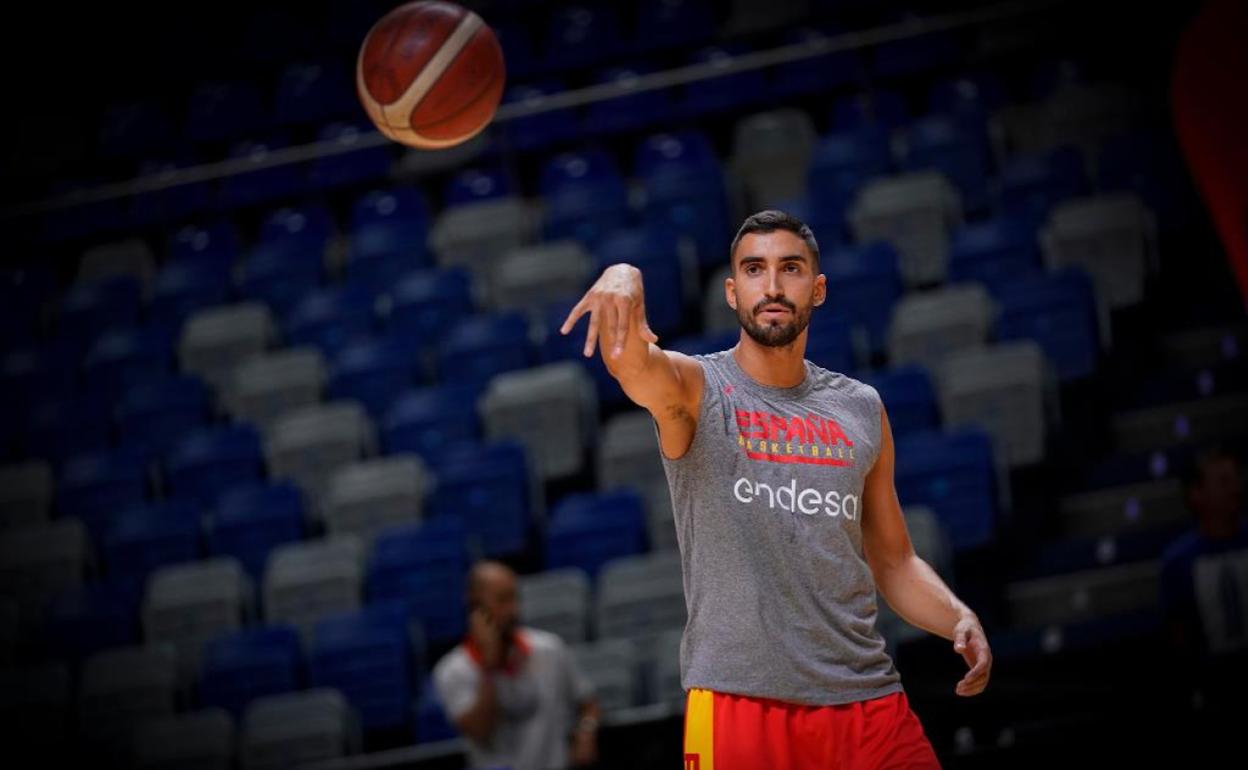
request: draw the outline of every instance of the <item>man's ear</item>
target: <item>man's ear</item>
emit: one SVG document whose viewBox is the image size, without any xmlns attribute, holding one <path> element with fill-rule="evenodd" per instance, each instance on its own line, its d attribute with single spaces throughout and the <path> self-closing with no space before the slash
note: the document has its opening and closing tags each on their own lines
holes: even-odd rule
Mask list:
<svg viewBox="0 0 1248 770">
<path fill-rule="evenodd" d="M 735 283 L 733 278 L 727 277 L 724 284 L 726 299 L 728 304 L 735 312 L 736 308 Z"/>
<path fill-rule="evenodd" d="M 817 276 L 814 294 L 814 305 L 818 306 L 823 304 L 826 299 L 826 277 L 823 273 Z"/>
</svg>

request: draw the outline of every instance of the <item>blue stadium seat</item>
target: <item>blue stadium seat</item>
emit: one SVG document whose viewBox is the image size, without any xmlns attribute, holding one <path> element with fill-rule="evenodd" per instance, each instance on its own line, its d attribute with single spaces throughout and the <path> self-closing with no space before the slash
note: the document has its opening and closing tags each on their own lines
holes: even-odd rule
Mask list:
<svg viewBox="0 0 1248 770">
<path fill-rule="evenodd" d="M 370 191 L 357 200 L 352 207 L 347 258 L 345 269 L 348 279 L 353 282 L 360 282 L 379 288 L 388 284 L 407 271 L 432 265 L 432 259 L 426 243 L 430 216 L 427 202 L 419 191 L 409 186 Z"/>
<path fill-rule="evenodd" d="M 252 627 L 215 638 L 204 645 L 198 688 L 198 702 L 205 708 L 218 707 L 226 709 L 237 719 L 241 718 L 248 703 L 258 698 L 292 691 L 299 688 L 303 680 L 301 647 L 298 632 L 293 626 L 272 625 Z"/>
<path fill-rule="evenodd" d="M 772 88 L 776 94 L 787 97 L 802 96 L 824 92 L 837 87 L 853 86 L 862 83 L 866 75 L 864 64 L 859 54 L 854 51 L 840 51 L 777 66 L 772 77 Z M 783 41 L 787 44 L 808 43 L 827 40 L 829 36 L 828 31 L 811 27 L 800 27 L 787 33 Z"/>
<path fill-rule="evenodd" d="M 262 578 L 269 553 L 280 544 L 300 540 L 304 537 L 306 516 L 301 492 L 293 483 L 286 481 L 267 483 L 252 481 L 229 487 L 221 492 L 206 524 L 206 541 L 208 554 L 236 557 L 258 585 Z"/>
<path fill-rule="evenodd" d="M 172 375 L 175 361 L 174 348 L 175 332 L 170 327 L 148 326 L 107 332 L 98 337 L 86 354 L 83 364 L 85 387 L 102 392 L 110 401 L 115 401 L 131 388 L 147 382 L 155 382 Z"/>
<path fill-rule="evenodd" d="M 444 203 L 447 208 L 459 205 L 506 197 L 516 194 L 517 189 L 510 176 L 503 168 L 495 166 L 466 168 L 456 173 L 447 184 L 444 193 Z"/>
<path fill-rule="evenodd" d="M 694 130 L 649 135 L 637 147 L 634 154 L 634 173 L 645 189 L 644 219 L 648 224 L 670 230 L 695 242 L 700 267 L 723 261 L 730 235 L 729 211 L 722 169 L 706 134 Z"/>
<path fill-rule="evenodd" d="M 539 188 L 546 205 L 544 216 L 543 234 L 546 239 L 574 238 L 591 248 L 606 232 L 627 225 L 630 216 L 627 187 L 614 161 L 601 147 L 560 153 L 548 161 L 541 170 Z"/>
<path fill-rule="evenodd" d="M 167 249 L 167 262 L 178 263 L 184 262 L 205 263 L 227 273 L 242 253 L 241 236 L 233 223 L 226 219 L 219 219 L 203 224 L 184 225 L 170 236 Z"/>
<path fill-rule="evenodd" d="M 390 309 L 386 324 L 391 333 L 410 338 L 430 348 L 444 331 L 456 323 L 472 316 L 475 310 L 471 274 L 464 268 L 428 269 L 406 273 L 392 285 Z"/>
<path fill-rule="evenodd" d="M 670 48 L 688 48 L 703 42 L 712 37 L 716 22 L 709 0 L 642 0 L 637 6 L 635 36 L 629 46 L 637 51 L 647 51 Z"/>
<path fill-rule="evenodd" d="M 285 338 L 291 346 L 311 345 L 319 348 L 328 359 L 351 342 L 369 339 L 375 325 L 375 297 L 367 287 L 354 284 L 343 287 L 318 289 L 301 298 L 286 317 L 284 324 Z"/>
<path fill-rule="evenodd" d="M 99 650 L 136 644 L 140 641 L 139 612 L 143 585 L 136 579 L 114 579 L 103 582 L 88 583 L 58 594 L 49 601 L 44 619 L 44 638 L 47 643 L 46 652 L 77 664 Z"/>
<path fill-rule="evenodd" d="M 1035 230 L 1024 220 L 1005 217 L 964 225 L 953 232 L 949 252 L 949 280 L 955 282 L 979 281 L 990 288 L 1021 277 L 1040 274 L 1043 270 Z"/>
<path fill-rule="evenodd" d="M 632 489 L 623 489 L 601 494 L 576 493 L 563 498 L 553 507 L 545 542 L 545 568 L 580 567 L 593 579 L 603 564 L 614 558 L 642 553 L 646 547 L 646 529 L 644 508 L 640 496 Z"/>
<path fill-rule="evenodd" d="M 219 203 L 226 208 L 236 208 L 271 202 L 277 199 L 293 196 L 305 188 L 305 170 L 302 165 L 288 163 L 266 168 L 260 166 L 267 162 L 274 151 L 286 147 L 286 141 L 279 136 L 241 141 L 234 145 L 227 155 L 230 160 L 243 161 L 255 167 L 254 170 L 244 171 L 223 179 L 219 191 Z"/>
<path fill-rule="evenodd" d="M 170 224 L 203 214 L 213 208 L 213 184 L 206 181 L 194 182 L 181 182 L 158 189 L 134 194 L 130 199 L 129 215 L 132 226 L 138 228 Z M 149 158 L 142 161 L 137 168 L 137 176 L 172 181 L 181 170 L 198 165 L 199 161 L 191 154 L 184 153 L 162 158 Z"/>
<path fill-rule="evenodd" d="M 614 9 L 607 6 L 574 6 L 558 9 L 551 16 L 546 30 L 543 61 L 547 68 L 559 72 L 591 65 L 613 57 L 621 50 L 623 43 Z"/>
<path fill-rule="evenodd" d="M 387 454 L 416 453 L 430 463 L 448 448 L 457 443 L 474 443 L 480 440 L 482 432 L 476 405 L 479 388 L 466 392 L 462 385 L 438 385 L 411 390 L 397 398 L 387 411 L 383 419 L 381 440 Z"/>
<path fill-rule="evenodd" d="M 367 594 L 369 603 L 392 600 L 405 601 L 423 628 L 424 637 L 432 646 L 460 640 L 466 629 L 464 599 L 469 561 L 466 547 L 467 531 L 462 518 L 457 516 L 432 517 L 421 524 L 393 527 L 381 533 L 376 540 L 367 564 Z"/>
<path fill-rule="evenodd" d="M 392 335 L 385 338 L 363 339 L 340 348 L 331 362 L 328 373 L 327 396 L 330 400 L 348 399 L 360 402 L 374 419 L 380 419 L 399 395 L 415 386 L 424 379 L 419 341 L 405 335 Z"/>
<path fill-rule="evenodd" d="M 206 82 L 195 89 L 190 99 L 187 119 L 184 129 L 187 138 L 195 142 L 215 142 L 233 140 L 266 128 L 267 118 L 259 88 L 251 83 Z"/>
<path fill-rule="evenodd" d="M 274 122 L 285 125 L 311 124 L 329 121 L 348 115 L 359 108 L 349 70 L 341 66 L 340 62 L 298 62 L 290 64 L 281 72 L 276 90 L 274 109 Z"/>
<path fill-rule="evenodd" d="M 142 304 L 142 288 L 136 276 L 120 275 L 98 281 L 72 285 L 61 299 L 58 309 L 58 334 L 70 343 L 78 345 L 83 351 L 104 330 L 138 325 Z"/>
<path fill-rule="evenodd" d="M 830 134 L 821 138 L 815 148 L 807 178 L 807 193 L 812 203 L 817 202 L 822 215 L 819 228 L 814 231 L 824 250 L 833 243 L 847 243 L 852 240 L 845 219 L 845 212 L 851 204 L 859 188 L 872 178 L 889 174 L 893 167 L 888 131 L 877 126 L 865 126 L 855 130 Z"/>
<path fill-rule="evenodd" d="M 241 424 L 206 428 L 186 436 L 175 444 L 165 460 L 164 468 L 167 491 L 176 497 L 200 501 L 206 506 L 213 504 L 220 493 L 233 485 L 263 479 L 265 467 L 259 435 L 253 426 Z"/>
<path fill-rule="evenodd" d="M 504 124 L 504 138 L 514 149 L 522 152 L 546 148 L 569 140 L 579 136 L 580 128 L 575 112 L 570 109 L 555 109 L 516 118 Z M 541 105 L 551 95 L 563 92 L 566 86 L 560 81 L 548 79 L 540 82 L 514 86 L 506 90 L 502 100 L 504 104 L 521 104 L 535 108 Z"/>
<path fill-rule="evenodd" d="M 506 64 L 506 74 L 508 79 L 522 80 L 528 78 L 540 67 L 532 39 L 525 25 L 517 21 L 505 21 L 492 24 L 493 31 L 501 46 Z"/>
<path fill-rule="evenodd" d="M 868 126 L 878 127 L 890 131 L 904 127 L 911 121 L 910 111 L 903 96 L 895 91 L 880 90 L 866 92 L 852 96 L 842 97 L 834 102 L 831 111 L 831 124 L 837 132 L 851 131 Z"/>
<path fill-rule="evenodd" d="M 887 335 L 894 305 L 904 292 L 904 288 L 895 247 L 884 241 L 874 241 L 863 245 L 839 248 L 821 254 L 822 269 L 827 278 L 827 306 L 842 309 L 844 315 L 865 332 L 869 350 L 873 353 L 883 352 L 887 344 Z"/>
<path fill-rule="evenodd" d="M 1054 206 L 1067 199 L 1087 194 L 1089 190 L 1081 153 L 1076 147 L 1066 146 L 1041 154 L 1015 155 L 1006 160 L 1000 172 L 999 208 L 1002 213 L 1020 218 L 1037 226 L 1043 223 Z"/>
<path fill-rule="evenodd" d="M 260 224 L 258 245 L 292 260 L 316 261 L 323 259 L 325 251 L 336 230 L 333 215 L 324 205 L 311 205 L 282 207 L 267 214 Z"/>
<path fill-rule="evenodd" d="M 896 442 L 896 485 L 901 505 L 926 505 L 932 509 L 948 532 L 952 547 L 957 551 L 987 545 L 994 540 L 997 524 L 997 493 L 993 447 L 988 434 L 978 429 L 965 429 L 954 432 L 917 431 L 898 438 Z"/>
<path fill-rule="evenodd" d="M 478 315 L 458 321 L 438 342 L 436 350 L 436 365 L 439 381 L 446 383 L 482 385 L 494 376 L 503 372 L 526 368 L 535 362 L 529 335 L 529 322 L 526 316 L 517 311 L 487 315 Z"/>
<path fill-rule="evenodd" d="M 324 266 L 319 256 L 304 255 L 301 259 L 292 258 L 279 248 L 268 245 L 261 245 L 256 247 L 242 267 L 238 282 L 238 293 L 241 299 L 260 301 L 268 305 L 277 316 L 286 315 L 302 297 L 321 285 L 324 275 Z"/>
<path fill-rule="evenodd" d="M 462 444 L 428 455 L 431 467 L 436 477 L 436 486 L 427 503 L 429 516 L 459 516 L 464 521 L 470 539 L 474 540 L 484 555 L 494 557 L 520 552 L 525 548 L 532 519 L 532 498 L 529 467 L 523 445 L 515 441 L 500 441 L 484 445 Z"/>
<path fill-rule="evenodd" d="M 888 415 L 891 430 L 895 439 L 912 432 L 940 430 L 941 422 L 934 386 L 928 370 L 920 365 L 913 364 L 877 371 L 863 377 L 863 381 L 877 389 Z"/>
<path fill-rule="evenodd" d="M 412 668 L 410 651 L 406 636 L 406 623 L 396 622 L 394 607 L 383 605 L 366 607 L 361 612 L 331 616 L 317 623 L 308 656 L 309 682 L 312 687 L 331 687 L 340 691 L 355 708 L 364 731 L 409 727 L 412 723 Z M 394 604 L 405 615 L 403 603 Z"/>
<path fill-rule="evenodd" d="M 907 146 L 902 165 L 908 171 L 931 169 L 942 171 L 961 192 L 964 211 L 975 212 L 982 210 L 989 204 L 987 183 L 991 156 L 986 124 L 982 119 L 941 115 L 930 115 L 914 121 L 907 134 Z"/>
<path fill-rule="evenodd" d="M 309 189 L 321 191 L 354 184 L 384 180 L 390 172 L 394 159 L 393 147 L 386 144 L 357 147 L 362 139 L 370 135 L 373 130 L 370 125 L 361 120 L 330 123 L 317 132 L 317 140 L 321 142 L 333 142 L 343 150 L 316 158 L 312 163 L 309 172 L 308 183 Z"/>
<path fill-rule="evenodd" d="M 667 92 L 662 89 L 653 89 L 593 103 L 589 106 L 583 124 L 583 132 L 590 135 L 618 133 L 637 130 L 670 119 L 672 108 Z M 646 67 L 613 67 L 600 74 L 596 83 L 614 83 L 624 87 L 635 85 L 640 76 L 652 73 L 653 69 Z"/>
<path fill-rule="evenodd" d="M 55 294 L 56 280 L 50 268 L 27 265 L 16 266 L 0 270 L 0 351 L 9 352 L 15 345 L 26 344 L 39 334 L 42 322 L 41 315 L 44 304 Z"/>
<path fill-rule="evenodd" d="M 846 373 L 852 373 L 856 366 L 852 329 L 848 314 L 834 304 L 813 310 L 810 319 L 805 357 L 813 363 L 831 371 Z"/>
<path fill-rule="evenodd" d="M 101 156 L 109 158 L 134 158 L 160 152 L 169 148 L 175 137 L 175 127 L 172 118 L 155 104 L 148 102 L 130 102 L 110 105 L 104 114 L 98 136 L 98 148 Z"/>
<path fill-rule="evenodd" d="M 882 42 L 873 50 L 872 73 L 879 79 L 899 79 L 940 70 L 959 61 L 962 55 L 957 39 L 948 31 L 938 31 L 916 36 Z M 915 14 L 905 14 L 894 20 L 899 23 L 919 19 Z"/>
<path fill-rule="evenodd" d="M 177 375 L 157 381 L 140 383 L 126 390 L 119 398 L 114 413 L 122 442 L 146 448 L 156 454 L 163 453 L 181 438 L 205 426 L 211 418 L 209 392 L 202 381 L 191 375 Z"/>
<path fill-rule="evenodd" d="M 1095 291 L 1089 275 L 1077 267 L 1068 267 L 1054 273 L 1021 277 L 998 285 L 993 293 L 1001 308 L 994 329 L 999 340 L 1032 339 L 1039 343 L 1048 358 L 1055 365 L 1059 379 L 1066 380 L 1088 377 L 1095 372 L 1099 355 L 1099 338 Z"/>
<path fill-rule="evenodd" d="M 8 349 L 0 362 L 0 392 L 9 403 L 21 402 L 26 403 L 56 398 L 68 400 L 73 396 L 78 384 L 79 352 L 75 346 L 65 341 L 44 341 L 36 344 Z"/>
<path fill-rule="evenodd" d="M 152 293 L 148 307 L 148 315 L 150 323 L 162 325 L 175 329 L 180 328 L 182 322 L 196 311 L 216 305 L 225 304 L 229 301 L 232 280 L 228 270 L 205 263 L 185 261 L 169 262 L 159 271 L 153 283 Z"/>
<path fill-rule="evenodd" d="M 577 326 L 565 336 L 558 331 L 570 312 L 581 297 L 577 296 L 551 303 L 545 310 L 545 334 L 540 353 L 542 363 L 552 363 L 562 361 L 575 361 L 587 369 L 593 379 L 598 396 L 599 403 L 605 407 L 610 408 L 628 403 L 628 398 L 616 380 L 607 369 L 597 348 L 592 358 L 586 359 L 582 354 L 589 321 L 584 317 L 578 321 Z M 666 345 L 666 341 L 661 339 L 660 344 Z"/>
<path fill-rule="evenodd" d="M 117 511 L 143 502 L 147 498 L 149 475 L 149 454 L 131 445 L 122 448 L 76 456 L 67 460 L 59 475 L 56 500 L 61 516 L 73 516 L 82 520 L 95 543 L 100 544 Z"/>
<path fill-rule="evenodd" d="M 200 508 L 196 503 L 183 500 L 144 504 L 125 509 L 117 513 L 106 530 L 103 539 L 103 550 L 107 573 L 111 576 L 145 578 L 160 567 L 199 559 L 201 529 Z"/>
<path fill-rule="evenodd" d="M 30 456 L 44 458 L 56 463 L 79 454 L 104 450 L 111 444 L 111 424 L 108 401 L 101 394 L 85 392 L 77 396 L 55 396 L 35 401 L 25 419 L 24 448 Z"/>
<path fill-rule="evenodd" d="M 667 349 L 673 350 L 688 355 L 704 355 L 732 348 L 738 343 L 741 333 L 740 329 L 732 329 L 719 332 L 704 334 L 686 335 L 671 341 Z"/>
<path fill-rule="evenodd" d="M 930 112 L 940 114 L 973 116 L 978 119 L 984 119 L 1005 105 L 1007 98 L 1005 86 L 998 76 L 987 72 L 977 72 L 939 81 L 930 88 L 928 95 L 928 104 Z"/>
<path fill-rule="evenodd" d="M 644 276 L 647 320 L 655 333 L 665 335 L 677 332 L 682 325 L 685 305 L 684 269 L 681 261 L 680 246 L 675 233 L 655 227 L 640 227 L 610 232 L 599 244 L 595 251 L 595 277 L 612 264 L 626 262 L 639 268 Z"/>
<path fill-rule="evenodd" d="M 735 111 L 758 105 L 770 96 L 771 86 L 763 72 L 757 69 L 731 74 L 722 75 L 683 85 L 676 107 L 677 116 L 686 120 L 692 120 L 729 111 Z M 699 50 L 689 59 L 689 64 L 706 64 L 725 69 L 733 64 L 734 58 L 750 52 L 748 47 L 738 44 L 710 46 Z"/>
<path fill-rule="evenodd" d="M 420 691 L 416 709 L 415 741 L 419 744 L 454 739 L 459 735 L 456 727 L 451 724 L 444 711 L 435 689 L 432 678 L 426 678 Z"/>
</svg>

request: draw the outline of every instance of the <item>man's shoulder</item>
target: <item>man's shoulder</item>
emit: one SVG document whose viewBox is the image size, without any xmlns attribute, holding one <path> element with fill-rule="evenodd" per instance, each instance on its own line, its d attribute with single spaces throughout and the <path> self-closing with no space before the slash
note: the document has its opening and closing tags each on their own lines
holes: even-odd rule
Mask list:
<svg viewBox="0 0 1248 770">
<path fill-rule="evenodd" d="M 846 395 L 874 399 L 880 399 L 880 395 L 874 386 L 861 379 L 846 373 L 825 368 L 807 359 L 810 374 L 814 379 L 816 388 L 834 388 Z"/>
<path fill-rule="evenodd" d="M 435 677 L 439 677 L 473 668 L 473 664 L 463 643 L 457 645 L 442 656 L 435 665 L 432 672 Z"/>
<path fill-rule="evenodd" d="M 557 635 L 548 631 L 524 625 L 521 629 L 531 648 L 536 651 L 562 653 L 568 649 L 568 645 Z"/>
</svg>

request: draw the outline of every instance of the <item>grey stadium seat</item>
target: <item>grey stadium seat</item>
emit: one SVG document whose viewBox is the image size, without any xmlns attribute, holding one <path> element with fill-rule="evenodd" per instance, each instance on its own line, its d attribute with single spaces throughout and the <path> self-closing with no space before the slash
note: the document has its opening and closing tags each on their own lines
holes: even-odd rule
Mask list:
<svg viewBox="0 0 1248 770">
<path fill-rule="evenodd" d="M 150 643 L 165 642 L 177 649 L 180 683 L 188 686 L 198 672 L 203 645 L 211 639 L 239 628 L 253 614 L 253 586 L 237 560 L 228 556 L 159 568 L 149 577 L 142 607 L 143 637 Z"/>
<path fill-rule="evenodd" d="M 631 486 L 642 494 L 647 510 L 647 529 L 653 550 L 673 549 L 677 546 L 670 491 L 661 458 L 655 423 L 649 412 L 642 410 L 634 410 L 612 417 L 605 427 L 601 438 L 597 474 L 600 489 L 604 491 Z"/>
<path fill-rule="evenodd" d="M 741 119 L 735 126 L 731 167 L 743 183 L 750 211 L 775 207 L 803 195 L 806 188 L 806 177 L 817 138 L 814 124 L 807 112 L 794 108 L 784 108 L 750 115 Z"/>
<path fill-rule="evenodd" d="M 327 492 L 325 516 L 326 530 L 332 534 L 353 534 L 359 536 L 367 549 L 378 533 L 388 527 L 418 522 L 422 515 L 423 500 L 432 483 L 432 478 L 417 455 L 391 455 L 341 466 L 330 478 Z"/>
<path fill-rule="evenodd" d="M 127 751 L 131 744 L 131 730 L 147 719 L 171 715 L 175 712 L 178 686 L 177 654 L 172 645 L 162 644 L 116 648 L 95 653 L 85 661 L 78 701 L 79 723 L 85 736 L 93 743 L 117 752 Z"/>
<path fill-rule="evenodd" d="M 596 698 L 603 711 L 607 712 L 630 708 L 639 704 L 641 680 L 640 672 L 636 664 L 634 646 L 624 639 L 604 639 L 591 644 L 573 646 L 572 651 L 577 666 L 584 676 L 593 684 Z"/>
<path fill-rule="evenodd" d="M 235 738 L 235 725 L 229 713 L 220 707 L 150 720 L 136 727 L 134 738 L 134 753 L 135 767 L 145 770 L 182 770 L 189 767 L 198 770 L 231 770 L 234 766 Z"/>
<path fill-rule="evenodd" d="M 326 365 L 320 350 L 308 347 L 300 347 L 271 352 L 245 361 L 234 369 L 225 397 L 227 411 L 238 420 L 251 422 L 263 428 L 271 424 L 280 416 L 294 409 L 320 403 L 326 379 Z"/>
<path fill-rule="evenodd" d="M 231 305 L 213 307 L 196 312 L 186 320 L 179 339 L 178 352 L 181 367 L 184 371 L 198 375 L 219 390 L 227 385 L 233 368 L 249 358 L 260 355 L 273 344 L 276 333 L 274 320 L 267 306 L 257 302 L 245 302 Z"/>
<path fill-rule="evenodd" d="M 277 770 L 301 764 L 343 756 L 359 751 L 361 739 L 358 718 L 350 705 L 339 691 L 325 687 L 256 699 L 248 704 L 243 716 L 239 740 L 240 765 L 245 770 Z"/>
<path fill-rule="evenodd" d="M 902 296 L 894 306 L 888 330 L 889 363 L 893 366 L 918 363 L 934 370 L 946 356 L 961 349 L 982 347 L 988 340 L 996 312 L 996 306 L 982 285 L 975 283 L 946 285 L 929 291 L 908 293 Z"/>
<path fill-rule="evenodd" d="M 583 468 L 585 452 L 597 430 L 598 410 L 596 391 L 590 376 L 580 364 L 570 361 L 501 374 L 492 379 L 477 404 L 488 439 L 513 438 L 523 443 L 541 478 L 547 480 L 573 475 Z"/>
<path fill-rule="evenodd" d="M 568 239 L 515 248 L 502 255 L 496 267 L 487 278 L 486 289 L 490 308 L 501 310 L 519 309 L 539 314 L 547 304 L 584 291 L 589 280 L 593 262 L 591 257 L 578 241 Z"/>
<path fill-rule="evenodd" d="M 991 435 L 997 451 L 1011 467 L 1036 463 L 1044 460 L 1047 436 L 1060 421 L 1056 372 L 1036 342 L 1025 340 L 959 351 L 946 357 L 937 371 L 937 391 L 945 426 L 980 425 Z"/>
<path fill-rule="evenodd" d="M 155 260 L 152 250 L 145 240 L 138 238 L 129 238 L 124 240 L 97 245 L 84 251 L 80 262 L 76 280 L 82 283 L 88 283 L 119 275 L 133 276 L 139 280 L 145 291 L 150 289 L 155 273 Z"/>
<path fill-rule="evenodd" d="M 725 296 L 724 281 L 731 276 L 731 265 L 725 265 L 714 272 L 705 287 L 702 300 L 703 304 L 703 324 L 707 334 L 724 331 L 731 331 L 740 328 L 740 323 L 734 310 L 727 303 Z"/>
<path fill-rule="evenodd" d="M 521 616 L 525 624 L 554 633 L 569 645 L 580 644 L 586 640 L 590 611 L 590 585 L 588 577 L 584 571 L 574 566 L 523 576 L 519 580 Z"/>
<path fill-rule="evenodd" d="M 307 494 L 314 515 L 323 516 L 328 481 L 336 469 L 372 455 L 376 450 L 376 430 L 362 406 L 355 401 L 336 401 L 295 410 L 285 414 L 272 424 L 266 434 L 265 449 L 269 469 L 272 476 L 293 480 Z"/>
<path fill-rule="evenodd" d="M 17 527 L 33 525 L 46 522 L 49 517 L 54 488 L 53 470 L 47 461 L 37 459 L 0 467 L 0 531 Z"/>
<path fill-rule="evenodd" d="M 676 628 L 683 628 L 687 618 L 680 553 L 669 551 L 614 559 L 604 564 L 598 580 L 598 593 L 595 605 L 596 634 L 598 638 L 630 638 L 651 636 Z"/>
<path fill-rule="evenodd" d="M 540 217 L 536 208 L 530 203 L 520 198 L 510 197 L 448 207 L 435 219 L 430 236 L 430 244 L 440 267 L 462 266 L 472 271 L 477 283 L 484 285 L 502 255 L 515 248 L 533 243 L 537 240 Z"/>
<path fill-rule="evenodd" d="M 263 580 L 263 603 L 265 622 L 269 624 L 288 623 L 300 628 L 306 640 L 316 621 L 327 615 L 357 610 L 361 605 L 365 553 L 359 539 L 348 534 L 334 537 L 288 544 L 277 547 L 269 557 Z"/>
<path fill-rule="evenodd" d="M 932 171 L 921 171 L 876 179 L 867 183 L 858 193 L 846 214 L 858 244 L 881 240 L 891 242 L 898 251 L 900 272 L 906 285 L 911 287 L 943 282 L 946 277 L 951 232 L 962 223 L 962 207 L 960 194 L 943 173 Z"/>
</svg>

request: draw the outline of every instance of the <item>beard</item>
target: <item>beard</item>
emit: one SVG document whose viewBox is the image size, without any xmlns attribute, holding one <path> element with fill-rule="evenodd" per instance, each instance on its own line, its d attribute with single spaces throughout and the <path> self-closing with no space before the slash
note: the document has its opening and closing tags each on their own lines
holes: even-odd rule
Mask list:
<svg viewBox="0 0 1248 770">
<path fill-rule="evenodd" d="M 800 311 L 791 301 L 784 298 L 776 299 L 764 298 L 751 309 L 743 313 L 739 302 L 737 313 L 739 322 L 748 335 L 759 344 L 768 347 L 784 347 L 792 344 L 808 326 L 813 306 L 812 304 Z M 768 305 L 781 305 L 791 312 L 791 318 L 788 322 L 770 321 L 762 324 L 756 320 L 759 312 Z"/>
</svg>

